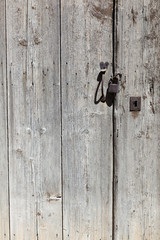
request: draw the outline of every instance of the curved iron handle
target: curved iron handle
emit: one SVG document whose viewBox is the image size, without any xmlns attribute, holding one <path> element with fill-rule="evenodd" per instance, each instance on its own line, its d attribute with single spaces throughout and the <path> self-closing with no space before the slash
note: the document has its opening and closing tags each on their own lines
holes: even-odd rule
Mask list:
<svg viewBox="0 0 160 240">
<path fill-rule="evenodd" d="M 103 82 L 103 77 L 102 77 L 105 73 L 108 67 L 109 63 L 107 61 L 106 63 L 102 62 L 101 61 L 100 66 L 101 70 L 99 74 L 98 75 L 97 79 L 98 83 L 95 94 L 94 99 L 94 103 L 97 104 L 100 102 L 104 103 L 105 102 L 109 107 L 112 106 L 116 93 L 114 84 L 115 85 L 119 83 L 117 82 L 121 79 L 122 75 L 121 73 L 118 73 L 110 78 L 108 85 L 108 88 L 106 92 L 106 95 L 104 95 Z M 101 95 L 99 99 L 97 101 L 97 95 L 101 84 Z M 111 88 L 111 82 L 112 84 L 112 91 Z"/>
<path fill-rule="evenodd" d="M 101 71 L 98 75 L 97 79 L 98 83 L 95 94 L 94 99 L 94 103 L 97 104 L 100 102 L 103 102 L 103 104 L 106 100 L 105 95 L 104 97 L 103 84 L 103 80 L 102 75 L 105 74 L 105 71 Z M 100 85 L 101 85 L 101 96 L 97 101 L 97 96 Z"/>
<path fill-rule="evenodd" d="M 97 81 L 99 82 L 97 86 L 94 98 L 94 103 L 97 104 L 100 102 L 104 103 L 106 101 L 106 97 L 104 96 L 103 85 L 103 80 L 102 75 L 105 74 L 106 71 L 108 67 L 109 63 L 107 62 L 103 63 L 105 62 L 100 62 L 100 68 L 101 70 L 99 74 L 98 73 Z M 101 85 L 101 96 L 97 101 L 97 96 L 100 85 Z"/>
</svg>

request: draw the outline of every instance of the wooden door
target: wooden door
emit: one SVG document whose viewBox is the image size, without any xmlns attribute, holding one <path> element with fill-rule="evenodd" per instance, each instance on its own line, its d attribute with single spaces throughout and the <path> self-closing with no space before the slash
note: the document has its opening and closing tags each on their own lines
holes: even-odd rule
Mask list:
<svg viewBox="0 0 160 240">
<path fill-rule="evenodd" d="M 0 141 L 1 145 L 0 164 L 1 197 L 0 202 L 0 240 L 110 240 L 136 240 L 159 240 L 160 205 L 159 160 L 160 152 L 159 121 L 160 106 L 159 59 L 160 54 L 159 29 L 158 21 L 160 16 L 159 7 L 160 3 L 156 0 L 145 0 L 141 2 L 98 0 L 82 1 L 66 0 L 2 0 L 0 4 L 0 44 L 1 48 L 0 55 L 1 59 L 0 72 L 0 114 L 1 124 Z M 97 76 L 100 70 L 98 65 L 102 61 L 109 61 L 109 67 L 104 79 L 106 86 L 110 76 L 118 72 L 122 73 L 120 91 L 116 96 L 113 106 L 109 107 L 103 103 L 94 105 L 94 95 L 97 83 Z M 130 112 L 129 103 L 131 95 L 141 97 L 141 111 Z"/>
</svg>

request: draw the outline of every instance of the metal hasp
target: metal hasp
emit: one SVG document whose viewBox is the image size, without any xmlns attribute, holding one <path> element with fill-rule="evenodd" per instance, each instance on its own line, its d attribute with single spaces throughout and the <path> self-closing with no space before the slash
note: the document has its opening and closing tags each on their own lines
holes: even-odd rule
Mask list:
<svg viewBox="0 0 160 240">
<path fill-rule="evenodd" d="M 108 83 L 108 88 L 106 89 L 106 93 L 104 96 L 104 89 L 103 76 L 105 73 L 108 67 L 109 63 L 107 62 L 101 62 L 100 65 L 101 70 L 99 74 L 98 75 L 97 79 L 98 83 L 95 94 L 94 99 L 94 103 L 97 104 L 100 102 L 105 103 L 106 101 L 106 103 L 109 107 L 113 105 L 114 100 L 116 93 L 120 92 L 119 91 L 119 81 L 121 80 L 122 74 L 119 73 L 111 77 Z M 100 87 L 101 87 L 101 95 L 98 100 L 97 98 L 98 92 Z"/>
<path fill-rule="evenodd" d="M 130 97 L 130 111 L 141 111 L 141 97 Z"/>
</svg>

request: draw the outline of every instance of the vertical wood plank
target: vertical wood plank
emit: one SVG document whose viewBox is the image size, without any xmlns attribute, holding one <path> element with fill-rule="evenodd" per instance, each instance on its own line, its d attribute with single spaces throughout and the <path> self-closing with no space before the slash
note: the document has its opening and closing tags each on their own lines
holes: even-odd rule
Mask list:
<svg viewBox="0 0 160 240">
<path fill-rule="evenodd" d="M 115 174 L 115 240 L 124 239 L 138 240 L 145 239 L 153 239 L 158 240 L 160 235 L 160 230 L 159 226 L 160 218 L 160 161 L 159 163 L 160 154 L 160 83 L 159 79 L 160 73 L 159 67 L 160 63 L 160 39 L 159 34 L 160 2 L 156 0 L 132 1 L 134 2 L 120 0 L 117 4 L 117 72 L 122 72 L 123 76 L 120 95 L 118 93 L 115 111 L 116 124 L 115 125 L 115 138 L 116 142 L 115 147 L 116 157 Z M 141 96 L 141 112 L 129 112 L 129 100 L 130 96 Z"/>
<path fill-rule="evenodd" d="M 1 195 L 0 200 L 0 239 L 4 240 L 4 239 L 8 240 L 9 238 L 9 210 L 8 189 L 8 157 L 7 124 L 7 95 L 6 68 L 6 25 L 5 16 L 6 18 L 5 11 L 5 1 L 0 1 L 0 55 L 0 144 L 1 148 L 0 155 L 0 191 Z"/>
<path fill-rule="evenodd" d="M 32 89 L 29 90 L 27 86 L 27 65 L 28 29 L 28 4 L 27 0 L 20 1 L 15 1 L 7 0 L 7 59 L 8 79 L 9 119 L 9 165 L 10 173 L 9 171 L 10 179 L 10 206 L 11 236 L 11 240 L 24 239 L 36 239 L 36 222 L 35 195 L 33 174 L 32 153 L 33 149 L 32 132 L 31 132 L 33 121 L 32 112 L 32 108 L 30 104 L 30 94 L 32 94 Z"/>
<path fill-rule="evenodd" d="M 9 118 L 9 165 L 10 173 L 10 200 L 11 240 L 26 239 L 36 239 L 36 212 L 35 189 L 35 171 L 34 166 L 35 160 L 33 154 L 33 143 L 34 145 L 33 137 L 34 133 L 33 132 L 33 105 L 31 102 L 33 98 L 33 88 L 32 84 L 28 82 L 27 69 L 28 33 L 28 0 L 16 1 L 7 0 L 7 44 L 8 54 L 7 52 L 8 78 Z"/>
<path fill-rule="evenodd" d="M 33 99 L 34 107 L 35 134 L 34 153 L 37 164 L 37 175 L 35 176 L 37 196 L 37 224 L 39 240 L 62 239 L 62 205 L 61 201 L 62 197 L 61 190 L 61 126 L 60 91 L 60 10 L 59 1 L 54 0 L 31 0 L 29 3 L 29 12 L 28 16 L 29 20 L 29 38 L 31 46 L 29 50 L 28 60 L 29 68 L 28 75 L 30 80 L 34 85 L 34 95 Z"/>
<path fill-rule="evenodd" d="M 17 240 L 46 239 L 44 240 L 57 239 L 61 239 L 61 221 L 61 141 L 60 97 L 60 84 L 59 55 L 60 44 L 59 39 L 60 35 L 59 18 L 59 6 L 57 2 L 48 0 L 44 1 L 28 0 L 16 1 L 7 0 L 8 55 L 9 100 L 9 121 L 10 143 L 10 174 L 11 208 L 11 239 Z"/>
<path fill-rule="evenodd" d="M 94 95 L 97 83 L 96 79 L 99 71 L 99 65 L 100 61 L 109 61 L 110 67 L 108 78 L 111 74 L 112 48 L 112 10 L 113 6 L 112 1 L 81 1 L 83 0 L 75 1 L 71 0 L 67 1 L 62 0 L 61 7 L 62 47 L 62 124 L 63 130 L 62 134 L 63 140 L 63 211 L 63 227 L 64 239 L 77 240 L 98 240 L 102 239 L 105 240 L 112 239 L 112 108 L 108 108 L 105 104 L 94 105 Z"/>
</svg>

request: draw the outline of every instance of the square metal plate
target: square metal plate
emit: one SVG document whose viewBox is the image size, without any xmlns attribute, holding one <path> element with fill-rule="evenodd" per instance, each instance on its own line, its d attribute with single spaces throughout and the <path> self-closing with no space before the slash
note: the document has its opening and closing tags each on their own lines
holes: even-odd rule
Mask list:
<svg viewBox="0 0 160 240">
<path fill-rule="evenodd" d="M 130 97 L 130 111 L 140 111 L 141 109 L 141 97 Z"/>
</svg>

